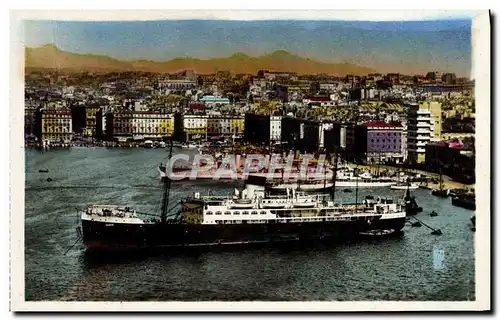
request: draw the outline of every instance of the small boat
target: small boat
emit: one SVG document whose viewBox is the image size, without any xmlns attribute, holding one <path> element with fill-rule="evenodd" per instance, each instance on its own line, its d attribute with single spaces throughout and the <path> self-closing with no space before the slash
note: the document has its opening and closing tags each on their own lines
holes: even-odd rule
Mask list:
<svg viewBox="0 0 500 321">
<path fill-rule="evenodd" d="M 46 179 L 47 182 L 51 182 L 52 181 L 52 177 L 51 179 L 50 177 Z"/>
<path fill-rule="evenodd" d="M 431 192 L 432 195 L 435 196 L 445 198 L 449 196 L 449 194 L 447 190 L 435 189 L 434 188 Z"/>
<path fill-rule="evenodd" d="M 430 214 L 430 216 L 434 216 L 432 217 L 437 216 L 439 215 L 434 211 L 433 210 Z"/>
<path fill-rule="evenodd" d="M 154 148 L 154 146 L 153 141 L 149 140 L 145 140 L 143 146 L 146 148 Z"/>
<path fill-rule="evenodd" d="M 253 200 L 247 199 L 236 199 L 238 200 L 234 200 L 230 207 L 236 209 L 247 209 L 252 208 L 255 206 L 254 202 L 251 201 Z"/>
<path fill-rule="evenodd" d="M 430 233 L 433 235 L 442 235 L 442 231 L 439 229 L 435 230 L 434 230 Z"/>
<path fill-rule="evenodd" d="M 348 193 L 352 192 L 352 190 L 347 188 L 343 190 L 343 192 Z"/>
<path fill-rule="evenodd" d="M 442 177 L 442 173 L 440 173 L 439 188 L 437 189 L 433 189 L 431 193 L 434 196 L 445 198 L 449 196 L 450 195 L 449 191 L 444 189 L 443 181 Z"/>
<path fill-rule="evenodd" d="M 421 223 L 417 221 L 418 222 L 414 222 L 410 225 L 413 227 L 420 227 L 423 225 Z"/>
<path fill-rule="evenodd" d="M 47 173 L 50 171 L 47 169 L 40 169 L 39 172 L 42 173 Z"/>
</svg>

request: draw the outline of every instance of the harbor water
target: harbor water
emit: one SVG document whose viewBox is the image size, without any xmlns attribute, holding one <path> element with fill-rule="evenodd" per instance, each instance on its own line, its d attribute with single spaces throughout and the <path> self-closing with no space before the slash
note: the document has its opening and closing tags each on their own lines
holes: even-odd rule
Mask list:
<svg viewBox="0 0 500 321">
<path fill-rule="evenodd" d="M 450 199 L 431 196 L 429 190 L 418 189 L 412 192 L 423 212 L 415 216 L 429 226 L 441 229 L 444 235 L 431 235 L 429 228 L 406 226 L 402 237 L 377 240 L 368 240 L 332 245 L 231 250 L 196 250 L 149 255 L 89 257 L 80 243 L 74 245 L 78 238 L 76 228 L 79 223 L 77 212 L 88 204 L 123 204 L 146 213 L 159 213 L 162 190 L 157 167 L 166 157 L 166 149 L 109 149 L 100 147 L 42 150 L 26 149 L 25 208 L 25 300 L 129 301 L 146 300 L 175 301 L 197 301 L 210 300 L 229 301 L 252 300 L 268 301 L 307 300 L 347 301 L 358 300 L 430 300 L 434 301 L 475 300 L 474 233 L 470 228 L 470 218 L 475 212 L 453 206 Z M 224 195 L 232 192 L 238 183 L 209 181 L 203 182 L 186 181 L 172 183 L 171 204 L 195 192 Z M 361 188 L 358 193 L 359 200 L 368 195 L 387 197 L 402 197 L 405 191 L 382 188 Z M 336 202 L 354 201 L 356 193 L 346 193 L 340 187 L 336 193 Z M 429 215 L 433 210 L 439 214 L 435 218 Z M 45 168 L 49 172 L 38 172 Z M 14 211 L 12 215 L 23 215 Z"/>
</svg>

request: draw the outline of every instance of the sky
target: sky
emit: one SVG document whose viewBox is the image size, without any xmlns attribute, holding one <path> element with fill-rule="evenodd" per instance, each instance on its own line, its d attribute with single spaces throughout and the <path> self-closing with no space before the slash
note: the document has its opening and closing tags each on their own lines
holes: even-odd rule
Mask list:
<svg viewBox="0 0 500 321">
<path fill-rule="evenodd" d="M 469 18 L 416 21 L 338 21 L 316 20 L 260 20 L 246 21 L 224 20 L 164 20 L 142 21 L 55 21 L 33 20 L 24 22 L 25 46 L 36 47 L 48 44 L 54 44 L 61 50 L 84 54 L 100 54 L 123 60 L 143 59 L 163 61 L 179 57 L 194 57 L 204 59 L 218 57 L 226 57 L 238 52 L 253 56 L 263 55 L 278 50 L 285 50 L 296 55 L 324 62 L 347 62 L 374 68 L 379 72 L 424 73 L 431 70 L 446 72 L 453 72 L 460 76 L 469 76 L 471 68 L 471 30 L 472 20 Z"/>
</svg>

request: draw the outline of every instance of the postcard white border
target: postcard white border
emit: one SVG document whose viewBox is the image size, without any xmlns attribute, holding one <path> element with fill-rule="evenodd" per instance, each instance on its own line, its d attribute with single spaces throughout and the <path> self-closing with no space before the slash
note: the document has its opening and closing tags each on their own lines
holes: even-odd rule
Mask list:
<svg viewBox="0 0 500 321">
<path fill-rule="evenodd" d="M 41 302 L 25 301 L 24 290 L 24 179 L 11 179 L 24 176 L 23 106 L 24 84 L 24 56 L 21 19 L 32 19 L 36 17 L 55 19 L 67 18 L 82 19 L 108 20 L 111 13 L 115 18 L 120 12 L 120 20 L 124 17 L 131 20 L 150 19 L 152 14 L 161 19 L 164 13 L 143 11 L 126 12 L 114 11 L 103 12 L 104 16 L 96 15 L 96 11 L 17 11 L 11 13 L 10 66 L 11 95 L 10 108 L 10 139 L 11 169 L 10 177 L 11 207 L 10 217 L 11 241 L 11 311 L 252 311 L 415 311 L 490 310 L 490 132 L 490 19 L 489 12 L 481 11 L 474 11 L 473 36 L 473 53 L 474 77 L 476 81 L 476 138 L 476 148 L 477 152 L 476 163 L 477 231 L 476 236 L 476 301 L 472 302 L 392 302 L 388 301 L 330 302 L 57 302 Z M 304 11 L 284 11 L 279 13 L 282 19 L 289 17 L 300 19 L 318 17 L 318 12 Z M 205 11 L 209 18 L 225 18 L 228 11 Z M 339 12 L 322 11 L 321 16 L 328 20 L 337 17 Z M 257 11 L 241 11 L 236 16 L 233 10 L 230 15 L 240 17 L 250 14 L 264 14 Z M 265 19 L 280 19 L 276 15 Z M 369 11 L 370 16 L 374 17 L 374 11 Z M 184 16 L 193 18 L 190 13 Z M 356 19 L 361 20 L 358 14 Z M 193 13 L 199 15 L 200 11 Z"/>
</svg>

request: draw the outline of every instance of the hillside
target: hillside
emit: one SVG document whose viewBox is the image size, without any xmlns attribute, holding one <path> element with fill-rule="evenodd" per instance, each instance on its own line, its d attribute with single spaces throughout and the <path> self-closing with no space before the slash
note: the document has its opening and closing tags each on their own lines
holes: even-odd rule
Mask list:
<svg viewBox="0 0 500 321">
<path fill-rule="evenodd" d="M 251 57 L 242 53 L 238 53 L 226 58 L 214 58 L 205 60 L 193 58 L 177 58 L 163 62 L 142 60 L 128 61 L 119 60 L 100 55 L 78 54 L 63 51 L 52 45 L 46 45 L 41 47 L 25 49 L 26 63 L 25 68 L 32 68 L 61 69 L 72 71 L 104 72 L 113 71 L 135 71 L 162 72 L 166 73 L 189 69 L 193 69 L 199 74 L 208 74 L 223 70 L 228 70 L 234 73 L 244 73 L 255 74 L 260 70 L 291 71 L 301 74 L 315 74 L 322 73 L 336 75 L 356 74 L 361 75 L 376 72 L 373 69 L 348 63 L 326 63 L 300 57 L 282 50 L 278 50 L 270 54 L 257 57 Z"/>
</svg>

